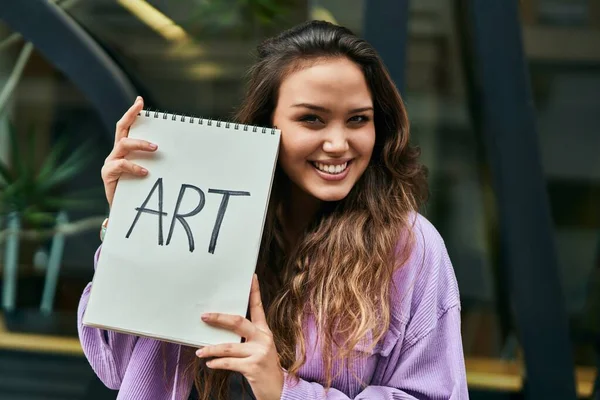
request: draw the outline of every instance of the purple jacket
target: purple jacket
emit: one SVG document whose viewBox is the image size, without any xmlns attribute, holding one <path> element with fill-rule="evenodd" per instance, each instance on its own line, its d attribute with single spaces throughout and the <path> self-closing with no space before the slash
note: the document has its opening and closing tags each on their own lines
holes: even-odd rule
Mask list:
<svg viewBox="0 0 600 400">
<path fill-rule="evenodd" d="M 416 242 L 408 262 L 395 273 L 391 309 L 391 325 L 383 340 L 351 368 L 336 375 L 331 389 L 326 392 L 321 384 L 324 374 L 319 346 L 314 346 L 316 333 L 312 322 L 308 326 L 307 360 L 299 374 L 299 383 L 286 376 L 281 400 L 305 400 L 380 399 L 393 400 L 416 399 L 463 400 L 468 398 L 464 361 L 460 329 L 460 302 L 457 282 L 443 240 L 435 228 L 423 217 L 419 215 L 414 226 Z M 98 376 L 107 387 L 119 390 L 118 400 L 187 400 L 192 384 L 192 376 L 184 372 L 189 360 L 184 362 L 181 346 L 150 339 L 82 326 L 82 320 L 91 290 L 91 282 L 85 289 L 80 301 L 78 313 L 78 327 L 80 340 L 87 359 Z M 365 348 L 358 346 L 355 351 L 365 352 Z M 96 265 L 100 249 L 95 254 Z"/>
</svg>

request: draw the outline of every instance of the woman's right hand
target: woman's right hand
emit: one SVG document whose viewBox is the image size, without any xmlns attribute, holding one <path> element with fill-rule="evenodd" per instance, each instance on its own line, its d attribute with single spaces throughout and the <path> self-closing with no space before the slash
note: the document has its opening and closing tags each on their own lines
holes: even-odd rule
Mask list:
<svg viewBox="0 0 600 400">
<path fill-rule="evenodd" d="M 112 200 L 113 200 L 117 182 L 122 174 L 129 174 L 137 176 L 144 176 L 148 174 L 147 170 L 124 158 L 132 151 L 147 151 L 151 152 L 156 151 L 157 147 L 156 145 L 147 141 L 138 139 L 133 139 L 128 137 L 130 127 L 134 122 L 138 114 L 143 108 L 144 103 L 142 98 L 138 96 L 135 102 L 130 108 L 116 124 L 115 139 L 114 147 L 109 155 L 106 159 L 101 171 L 101 174 L 109 206 L 112 206 Z"/>
</svg>

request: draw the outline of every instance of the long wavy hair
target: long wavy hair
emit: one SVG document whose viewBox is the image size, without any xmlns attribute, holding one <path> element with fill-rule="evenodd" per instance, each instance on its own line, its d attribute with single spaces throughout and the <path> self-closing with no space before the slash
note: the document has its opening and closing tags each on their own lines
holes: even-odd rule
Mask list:
<svg viewBox="0 0 600 400">
<path fill-rule="evenodd" d="M 282 204 L 288 194 L 289 179 L 281 169 L 277 168 L 258 260 L 257 271 L 269 326 L 273 333 L 281 364 L 294 378 L 305 362 L 307 351 L 306 320 L 313 317 L 322 351 L 325 374 L 323 385 L 330 387 L 335 377 L 333 372 L 358 356 L 356 345 L 371 349 L 382 339 L 390 325 L 390 296 L 393 273 L 408 259 L 412 246 L 412 216 L 427 198 L 426 169 L 418 162 L 419 150 L 409 144 L 409 125 L 405 108 L 392 79 L 374 48 L 345 28 L 321 21 L 311 21 L 286 31 L 258 46 L 258 60 L 250 70 L 246 95 L 235 120 L 243 124 L 271 126 L 280 84 L 288 74 L 305 66 L 307 62 L 344 57 L 360 66 L 372 95 L 376 138 L 371 160 L 364 173 L 344 200 L 324 204 L 297 244 L 291 246 L 285 241 L 282 229 Z M 207 400 L 213 396 L 220 400 L 227 398 L 229 372 L 208 370 L 197 361 L 195 383 L 202 400 Z M 403 244 L 398 246 L 401 236 Z"/>
</svg>

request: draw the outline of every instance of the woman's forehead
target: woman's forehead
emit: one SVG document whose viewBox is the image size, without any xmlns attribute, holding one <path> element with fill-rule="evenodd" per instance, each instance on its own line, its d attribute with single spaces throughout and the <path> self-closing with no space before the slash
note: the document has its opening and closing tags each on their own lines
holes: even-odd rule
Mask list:
<svg viewBox="0 0 600 400">
<path fill-rule="evenodd" d="M 279 94 L 279 101 L 291 107 L 297 103 L 331 103 L 328 105 L 345 104 L 351 104 L 358 108 L 367 107 L 372 104 L 370 93 L 368 86 L 361 68 L 353 62 L 344 58 L 325 60 L 294 71 L 286 76 L 281 83 Z"/>
</svg>

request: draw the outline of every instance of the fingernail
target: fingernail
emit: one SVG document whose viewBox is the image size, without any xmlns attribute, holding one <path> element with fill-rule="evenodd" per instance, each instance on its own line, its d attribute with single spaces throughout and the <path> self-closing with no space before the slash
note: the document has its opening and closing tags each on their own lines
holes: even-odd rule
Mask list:
<svg viewBox="0 0 600 400">
<path fill-rule="evenodd" d="M 150 142 L 149 147 L 151 150 L 155 150 L 157 149 L 157 145 L 152 143 L 151 144 Z"/>
<path fill-rule="evenodd" d="M 198 349 L 196 352 L 196 356 L 198 357 L 202 357 L 203 351 L 202 349 Z"/>
<path fill-rule="evenodd" d="M 136 98 L 136 102 L 142 101 L 140 100 L 142 99 L 141 96 L 137 96 Z"/>
<path fill-rule="evenodd" d="M 144 168 L 141 168 L 142 175 L 143 173 L 145 176 L 148 172 L 148 170 Z"/>
<path fill-rule="evenodd" d="M 210 318 L 210 314 L 203 314 L 201 317 L 202 320 L 205 321 L 209 320 Z"/>
</svg>

